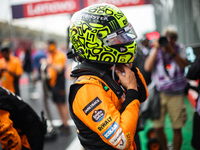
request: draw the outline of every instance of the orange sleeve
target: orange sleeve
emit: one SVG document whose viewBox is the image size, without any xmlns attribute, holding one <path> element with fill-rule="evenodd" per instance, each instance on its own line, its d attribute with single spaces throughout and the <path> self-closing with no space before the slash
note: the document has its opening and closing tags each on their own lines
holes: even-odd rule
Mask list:
<svg viewBox="0 0 200 150">
<path fill-rule="evenodd" d="M 64 53 L 62 51 L 58 51 L 58 55 L 56 59 L 54 61 L 54 65 L 58 65 L 63 67 L 64 69 L 66 61 L 66 57 Z"/>
<path fill-rule="evenodd" d="M 16 59 L 16 70 L 15 74 L 18 76 L 19 76 L 23 74 L 23 70 L 22 65 L 19 59 L 17 57 Z"/>
<path fill-rule="evenodd" d="M 131 150 L 135 149 L 135 144 L 133 141 L 137 125 L 137 121 L 139 116 L 139 109 L 140 103 L 137 98 L 138 96 L 135 97 L 126 107 L 122 114 L 116 108 L 112 100 L 114 97 L 111 98 L 107 92 L 101 87 L 97 85 L 91 84 L 86 84 L 79 89 L 77 93 L 74 101 L 72 106 L 75 114 L 82 122 L 92 130 L 97 133 L 104 142 L 108 144 L 117 149 L 126 149 Z"/>
<path fill-rule="evenodd" d="M 66 55 L 64 53 L 61 58 L 62 62 L 61 60 L 63 67 L 65 67 L 67 59 Z"/>
<path fill-rule="evenodd" d="M 22 146 L 20 137 L 18 133 L 13 126 L 13 122 L 9 119 L 9 114 L 10 116 L 9 112 L 2 110 L 0 110 L 0 143 L 2 144 L 2 148 L 4 149 L 15 150 L 21 150 Z"/>
</svg>

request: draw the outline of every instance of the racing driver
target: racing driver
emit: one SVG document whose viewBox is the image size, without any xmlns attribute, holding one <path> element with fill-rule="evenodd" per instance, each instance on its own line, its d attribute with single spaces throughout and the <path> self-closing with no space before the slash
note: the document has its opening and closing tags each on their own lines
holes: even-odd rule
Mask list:
<svg viewBox="0 0 200 150">
<path fill-rule="evenodd" d="M 79 61 L 78 65 L 74 67 L 70 75 L 77 78 L 74 84 L 71 84 L 69 98 L 69 107 L 71 116 L 76 125 L 79 139 L 85 150 L 104 150 L 121 149 L 132 150 L 136 149 L 136 145 L 134 141 L 134 136 L 136 131 L 139 114 L 139 109 L 140 103 L 146 100 L 148 96 L 148 93 L 145 80 L 139 70 L 132 65 L 137 48 L 135 40 L 137 36 L 131 24 L 121 10 L 112 5 L 103 3 L 105 4 L 96 4 L 85 8 L 75 13 L 72 18 L 70 28 L 70 38 L 72 45 L 72 50 L 68 54 L 68 58 L 74 58 Z"/>
</svg>

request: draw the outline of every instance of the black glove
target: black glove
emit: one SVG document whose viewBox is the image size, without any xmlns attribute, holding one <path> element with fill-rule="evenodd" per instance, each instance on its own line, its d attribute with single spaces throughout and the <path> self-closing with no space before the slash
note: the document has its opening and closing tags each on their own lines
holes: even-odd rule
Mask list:
<svg viewBox="0 0 200 150">
<path fill-rule="evenodd" d="M 145 81 L 142 74 L 141 74 L 139 70 L 138 71 L 134 65 L 131 69 L 135 74 L 136 80 L 137 80 L 138 88 L 139 100 L 140 102 L 144 102 L 147 98 L 147 92 L 148 94 L 147 90 L 146 81 L 144 84 L 143 81 Z M 141 79 L 142 77 L 143 79 Z"/>
</svg>

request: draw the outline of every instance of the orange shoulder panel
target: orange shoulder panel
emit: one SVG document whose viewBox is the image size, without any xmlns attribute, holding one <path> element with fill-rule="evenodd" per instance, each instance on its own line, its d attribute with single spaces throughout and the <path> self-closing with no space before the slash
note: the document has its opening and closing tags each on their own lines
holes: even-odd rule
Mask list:
<svg viewBox="0 0 200 150">
<path fill-rule="evenodd" d="M 1 132 L 0 137 L 0 143 L 2 144 L 2 148 L 6 150 L 8 149 L 11 150 L 21 150 L 22 146 L 20 137 L 18 133 L 13 126 L 13 124 L 12 120 L 9 119 L 9 115 L 10 115 L 8 111 L 0 110 L 0 134 Z"/>
</svg>

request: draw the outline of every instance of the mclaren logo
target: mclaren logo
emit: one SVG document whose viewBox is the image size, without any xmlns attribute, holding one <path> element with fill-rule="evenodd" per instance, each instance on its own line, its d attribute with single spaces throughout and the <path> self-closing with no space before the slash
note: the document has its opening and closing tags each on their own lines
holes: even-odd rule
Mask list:
<svg viewBox="0 0 200 150">
<path fill-rule="evenodd" d="M 114 121 L 113 120 L 111 116 L 109 116 L 105 119 L 104 119 L 102 123 L 97 126 L 97 128 L 101 133 L 110 123 L 110 122 Z"/>
</svg>

